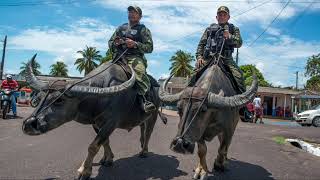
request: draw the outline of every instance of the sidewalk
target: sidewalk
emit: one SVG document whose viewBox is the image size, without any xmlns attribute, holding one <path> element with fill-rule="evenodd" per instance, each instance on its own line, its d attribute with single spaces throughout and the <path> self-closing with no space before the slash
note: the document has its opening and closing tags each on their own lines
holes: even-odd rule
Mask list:
<svg viewBox="0 0 320 180">
<path fill-rule="evenodd" d="M 273 125 L 291 126 L 299 127 L 302 125 L 300 125 L 294 121 L 281 119 L 275 119 L 263 118 L 263 120 L 264 124 Z M 164 109 L 162 110 L 163 114 L 176 117 L 178 116 L 177 111 L 170 110 Z M 259 120 L 256 122 L 258 123 L 261 121 Z"/>
<path fill-rule="evenodd" d="M 282 125 L 291 126 L 295 126 L 299 127 L 302 126 L 294 121 L 289 120 L 277 119 L 271 119 L 263 118 L 263 120 L 265 124 L 276 125 Z M 260 122 L 259 120 L 258 122 Z"/>
</svg>

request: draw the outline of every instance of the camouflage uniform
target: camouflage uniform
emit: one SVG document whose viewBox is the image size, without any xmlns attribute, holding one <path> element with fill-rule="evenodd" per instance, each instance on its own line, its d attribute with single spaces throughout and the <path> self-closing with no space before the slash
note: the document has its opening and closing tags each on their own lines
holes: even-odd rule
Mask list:
<svg viewBox="0 0 320 180">
<path fill-rule="evenodd" d="M 114 58 L 120 56 L 125 50 L 126 52 L 122 57 L 125 61 L 127 63 L 132 66 L 136 74 L 136 83 L 138 94 L 137 98 L 142 110 L 147 113 L 148 113 L 156 109 L 155 105 L 152 102 L 148 101 L 145 95 L 150 88 L 151 84 L 146 71 L 147 65 L 147 60 L 144 54 L 147 53 L 151 53 L 153 50 L 153 43 L 151 34 L 150 30 L 143 25 L 138 22 L 138 23 L 132 26 L 126 23 L 118 27 L 111 37 L 109 41 L 109 47 L 115 56 Z M 129 16 L 133 11 L 139 14 L 140 18 L 142 17 L 142 12 L 140 8 L 136 6 L 129 6 L 128 9 Z M 134 46 L 130 48 L 127 47 L 126 42 L 125 44 L 126 39 L 130 39 L 134 42 Z"/>
<path fill-rule="evenodd" d="M 232 55 L 234 48 L 240 48 L 242 44 L 242 39 L 241 37 L 239 28 L 230 23 L 227 23 L 223 25 L 219 25 L 214 23 L 209 26 L 205 31 L 202 36 L 198 45 L 197 51 L 196 54 L 196 59 L 203 59 L 207 63 L 211 61 L 213 57 L 209 55 L 210 56 L 206 55 L 205 51 L 208 40 L 209 37 L 215 34 L 219 28 L 223 27 L 228 26 L 230 35 L 232 36 L 230 38 L 225 40 L 224 48 L 223 48 L 221 60 L 226 68 L 232 75 L 235 81 L 237 88 L 238 86 L 239 93 L 241 93 L 245 91 L 245 87 L 243 75 L 242 71 L 240 69 L 234 61 Z M 210 51 L 210 53 L 214 53 L 218 54 L 220 50 L 221 46 L 220 48 L 219 46 L 215 52 Z"/>
<path fill-rule="evenodd" d="M 132 66 L 136 74 L 136 78 L 137 82 L 136 82 L 138 94 L 142 96 L 144 100 L 142 101 L 146 101 L 145 96 L 146 92 L 150 89 L 151 84 L 146 71 L 147 65 L 147 61 L 144 55 L 146 53 L 151 53 L 153 50 L 153 42 L 151 33 L 149 29 L 145 27 L 145 25 L 139 23 L 135 25 L 131 26 L 127 23 L 126 23 L 118 27 L 110 39 L 108 43 L 109 47 L 114 55 L 116 57 L 123 53 L 127 48 L 125 44 L 117 45 L 115 44 L 115 40 L 118 38 L 125 40 L 126 37 L 136 42 L 134 48 L 129 48 L 123 56 L 127 63 Z M 128 11 L 132 8 L 138 12 L 142 15 L 141 9 L 138 7 L 129 6 Z"/>
</svg>

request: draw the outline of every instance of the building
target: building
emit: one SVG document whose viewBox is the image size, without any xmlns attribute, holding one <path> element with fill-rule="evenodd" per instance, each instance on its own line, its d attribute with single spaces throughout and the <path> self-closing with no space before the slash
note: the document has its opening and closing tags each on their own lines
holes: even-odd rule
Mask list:
<svg viewBox="0 0 320 180">
<path fill-rule="evenodd" d="M 184 89 L 187 85 L 189 81 L 189 78 L 187 77 L 172 77 L 168 83 L 167 88 L 168 92 L 174 94 L 179 92 Z M 166 79 L 159 79 L 158 81 L 160 85 L 162 85 Z"/>
<path fill-rule="evenodd" d="M 313 106 L 320 103 L 320 93 L 314 92 L 307 90 L 295 90 L 282 88 L 266 87 L 258 87 L 258 95 L 260 95 L 263 103 L 264 115 L 268 116 L 277 117 L 289 118 L 300 112 L 310 109 Z"/>
</svg>

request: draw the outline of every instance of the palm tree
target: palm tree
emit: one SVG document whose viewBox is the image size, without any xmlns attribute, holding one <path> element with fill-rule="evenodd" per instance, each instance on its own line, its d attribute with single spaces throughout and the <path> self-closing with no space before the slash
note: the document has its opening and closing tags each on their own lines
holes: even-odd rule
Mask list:
<svg viewBox="0 0 320 180">
<path fill-rule="evenodd" d="M 78 51 L 76 52 L 79 53 L 83 56 L 80 58 L 78 58 L 74 64 L 77 65 L 77 69 L 81 72 L 80 73 L 84 70 L 84 74 L 86 75 L 91 71 L 97 67 L 98 67 L 98 64 L 95 62 L 100 60 L 102 56 L 100 54 L 99 56 L 99 51 L 97 51 L 95 47 L 90 47 L 86 46 L 86 49 Z"/>
<path fill-rule="evenodd" d="M 173 73 L 175 77 L 186 77 L 191 75 L 193 70 L 193 67 L 191 66 L 191 62 L 194 61 L 194 57 L 189 53 L 185 52 L 181 50 L 178 50 L 175 54 L 175 55 L 171 57 L 170 62 L 171 60 L 171 66 L 169 70 L 172 72 L 170 72 L 171 76 Z"/>
<path fill-rule="evenodd" d="M 57 63 L 51 65 L 50 68 L 51 68 L 50 75 L 58 77 L 66 77 L 68 76 L 67 72 L 68 73 L 67 65 L 63 62 L 59 62 L 60 61 L 56 62 Z"/>
<path fill-rule="evenodd" d="M 38 62 L 37 63 L 35 59 L 34 62 L 32 65 L 33 73 L 36 75 L 40 75 L 41 73 L 39 70 L 41 66 L 40 65 Z M 24 77 L 26 74 L 26 72 L 28 67 L 28 63 L 25 63 L 23 62 L 20 68 L 20 70 L 21 70 L 19 74 Z"/>
<path fill-rule="evenodd" d="M 109 48 L 107 52 L 106 51 L 106 56 L 101 58 L 100 61 L 100 65 L 104 63 L 112 60 L 113 58 L 113 54 L 111 50 Z"/>
</svg>

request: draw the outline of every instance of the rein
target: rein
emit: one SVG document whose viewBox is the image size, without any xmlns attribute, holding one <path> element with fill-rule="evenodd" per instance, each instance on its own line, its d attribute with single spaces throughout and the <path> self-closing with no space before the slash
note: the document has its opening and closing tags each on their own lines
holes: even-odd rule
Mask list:
<svg viewBox="0 0 320 180">
<path fill-rule="evenodd" d="M 190 96 L 188 98 L 188 102 L 187 107 L 188 105 L 188 109 L 187 113 L 191 112 L 190 111 L 191 106 L 192 102 L 191 100 L 194 99 L 199 100 L 201 101 L 200 105 L 197 110 L 193 117 L 192 118 L 186 129 L 185 128 L 180 138 L 182 138 L 184 137 L 186 133 L 189 129 L 194 121 L 197 115 L 199 114 L 200 110 L 202 107 L 208 96 L 209 92 L 209 88 L 211 87 L 212 83 L 212 79 L 210 79 L 208 89 L 205 96 L 201 98 L 193 97 L 192 96 L 195 86 L 196 88 L 195 84 L 192 88 L 192 90 Z M 216 65 L 218 64 L 221 58 L 221 54 L 225 43 L 225 39 L 223 39 L 222 46 L 220 50 L 218 55 L 218 59 L 216 60 L 215 58 L 214 60 L 210 62 L 209 66 Z M 185 120 L 183 128 L 186 122 Z"/>
</svg>

